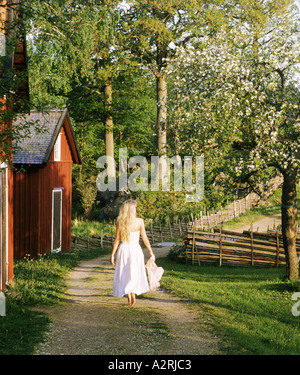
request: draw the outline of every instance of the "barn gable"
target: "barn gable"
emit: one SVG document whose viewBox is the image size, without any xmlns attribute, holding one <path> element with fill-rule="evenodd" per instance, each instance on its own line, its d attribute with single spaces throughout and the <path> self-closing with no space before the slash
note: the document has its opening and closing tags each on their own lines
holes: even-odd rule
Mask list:
<svg viewBox="0 0 300 375">
<path fill-rule="evenodd" d="M 17 150 L 14 154 L 14 164 L 33 165 L 44 165 L 48 163 L 55 144 L 62 128 L 64 128 L 64 132 L 67 138 L 69 148 L 70 148 L 73 163 L 81 164 L 81 160 L 79 151 L 71 124 L 70 118 L 67 109 L 60 111 L 52 111 L 45 113 L 40 113 L 32 111 L 29 115 L 18 118 L 15 123 L 17 125 L 23 121 L 27 121 L 33 124 L 29 130 L 30 136 L 25 138 L 15 146 L 19 148 Z M 39 124 L 39 128 L 42 128 L 42 133 L 38 133 L 34 127 L 37 121 Z"/>
</svg>

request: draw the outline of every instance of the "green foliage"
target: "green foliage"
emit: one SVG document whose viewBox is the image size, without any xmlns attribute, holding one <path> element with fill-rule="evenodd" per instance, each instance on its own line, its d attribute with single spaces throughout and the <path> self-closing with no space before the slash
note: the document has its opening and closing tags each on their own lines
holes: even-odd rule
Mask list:
<svg viewBox="0 0 300 375">
<path fill-rule="evenodd" d="M 25 258 L 27 259 L 16 261 L 14 269 L 15 281 L 14 290 L 21 292 L 21 303 L 28 306 L 33 306 L 39 304 L 43 305 L 52 304 L 58 301 L 62 297 L 66 287 L 64 277 L 70 268 L 69 264 L 65 265 L 60 264 L 58 256 L 42 255 L 37 259 Z M 76 258 L 74 258 L 75 265 L 76 263 Z"/>
<path fill-rule="evenodd" d="M 182 245 L 175 244 L 177 245 L 172 246 L 167 256 L 168 259 L 175 262 L 182 263 L 186 263 L 186 258 L 184 248 Z"/>
<path fill-rule="evenodd" d="M 46 2 L 35 0 L 30 5 L 31 11 L 28 26 L 31 36 L 28 41 L 31 97 L 34 104 L 42 108 L 67 106 L 70 111 L 83 162 L 81 171 L 75 165 L 73 176 L 73 212 L 80 214 L 96 211 L 99 207 L 96 195 L 85 208 L 87 197 L 83 187 L 97 176 L 96 160 L 105 153 L 105 120 L 107 113 L 105 106 L 104 84 L 110 79 L 113 89 L 113 99 L 111 110 L 114 126 L 113 132 L 115 160 L 118 161 L 118 147 L 128 148 L 128 156 L 143 155 L 148 158 L 157 153 L 157 110 L 155 78 L 176 65 L 176 52 L 179 46 L 186 48 L 186 43 L 195 43 L 196 48 L 204 48 L 202 41 L 203 37 L 213 40 L 219 30 L 226 25 L 228 29 L 249 23 L 250 30 L 263 30 L 274 15 L 282 15 L 290 1 L 264 2 L 253 7 L 251 1 L 214 1 L 209 6 L 203 1 L 133 1 L 129 9 L 116 8 L 116 1 L 80 1 L 76 5 L 68 0 Z M 174 155 L 176 150 L 181 155 L 205 155 L 205 200 L 199 205 L 186 204 L 181 194 L 160 192 L 145 197 L 143 193 L 137 193 L 142 215 L 152 216 L 155 211 L 160 219 L 169 215 L 191 213 L 198 214 L 204 207 L 217 209 L 236 195 L 236 189 L 250 187 L 247 182 L 249 170 L 245 167 L 242 178 L 235 172 L 242 154 L 247 160 L 247 153 L 238 149 L 240 139 L 244 139 L 246 145 L 251 146 L 252 128 L 246 121 L 234 122 L 239 129 L 235 140 L 230 124 L 233 116 L 226 117 L 221 109 L 229 100 L 210 101 L 211 106 L 203 107 L 205 118 L 200 125 L 197 121 L 192 122 L 188 112 L 195 114 L 199 99 L 194 94 L 196 87 L 214 97 L 213 89 L 218 88 L 217 77 L 203 77 L 204 87 L 196 83 L 189 88 L 187 97 L 177 97 L 193 67 L 178 72 L 174 71 L 168 77 L 168 96 L 170 96 L 167 121 L 168 155 Z M 271 168 L 265 168 L 249 178 L 253 186 L 263 180 L 269 180 L 275 170 Z M 237 96 L 245 101 L 248 97 L 241 92 Z M 182 113 L 182 122 L 178 121 L 178 111 Z M 213 53 L 214 61 L 221 57 Z M 194 66 L 196 75 L 201 70 Z M 179 203 L 175 204 L 175 195 Z"/>
<path fill-rule="evenodd" d="M 191 212 L 195 214 L 197 207 L 203 207 L 203 204 L 193 204 L 185 202 L 186 199 L 185 192 L 165 192 L 161 191 L 147 192 L 142 192 L 140 191 L 134 194 L 134 195 L 138 203 L 137 210 L 137 214 L 141 217 L 145 219 L 156 219 L 164 221 L 167 220 L 168 215 L 171 219 L 176 216 L 182 216 L 190 214 Z M 199 211 L 196 213 L 199 214 Z"/>
<path fill-rule="evenodd" d="M 185 217 L 186 220 L 187 215 L 200 216 L 200 211 L 204 212 L 206 210 L 217 210 L 226 205 L 228 199 L 232 198 L 227 191 L 222 191 L 217 187 L 211 186 L 205 190 L 205 196 L 202 201 L 193 203 L 186 202 L 186 196 L 187 192 L 185 190 L 181 191 L 145 191 L 147 192 L 139 191 L 134 193 L 133 196 L 138 202 L 137 213 L 145 219 L 156 219 L 166 221 L 168 217 L 171 218 L 179 217 L 180 218 Z"/>
<path fill-rule="evenodd" d="M 94 179 L 87 179 L 84 181 L 80 178 L 77 183 L 77 189 L 80 195 L 81 199 L 81 204 L 83 208 L 85 217 L 89 217 L 90 214 L 97 195 L 97 189 L 96 184 Z"/>
</svg>

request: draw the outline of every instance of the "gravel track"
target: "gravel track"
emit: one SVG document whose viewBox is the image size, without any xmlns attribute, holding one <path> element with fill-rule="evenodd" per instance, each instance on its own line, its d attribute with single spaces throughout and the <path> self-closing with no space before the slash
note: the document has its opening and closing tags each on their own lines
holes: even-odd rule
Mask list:
<svg viewBox="0 0 300 375">
<path fill-rule="evenodd" d="M 151 291 L 137 298 L 137 303 L 129 308 L 126 297 L 120 299 L 112 296 L 112 290 L 114 271 L 109 262 L 109 255 L 95 259 L 81 262 L 77 268 L 70 274 L 67 281 L 68 289 L 65 300 L 52 307 L 40 307 L 39 311 L 47 312 L 51 321 L 50 329 L 45 340 L 36 349 L 34 354 L 39 355 L 193 355 L 197 354 L 204 355 L 222 354 L 219 338 L 208 329 L 209 317 L 196 313 L 188 303 L 162 290 Z M 154 248 L 156 257 L 163 256 L 169 251 L 169 247 Z"/>
</svg>

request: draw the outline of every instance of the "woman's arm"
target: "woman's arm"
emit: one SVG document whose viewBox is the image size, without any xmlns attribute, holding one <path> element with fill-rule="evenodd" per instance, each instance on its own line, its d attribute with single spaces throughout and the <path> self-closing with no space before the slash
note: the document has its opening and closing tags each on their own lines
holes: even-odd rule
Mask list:
<svg viewBox="0 0 300 375">
<path fill-rule="evenodd" d="M 110 260 L 111 265 L 114 266 L 115 266 L 114 260 L 114 256 L 117 249 L 119 245 L 120 241 L 120 232 L 118 224 L 117 223 L 116 231 L 116 235 L 113 246 L 111 255 Z"/>
<path fill-rule="evenodd" d="M 149 251 L 151 259 L 155 260 L 155 256 L 151 247 L 151 245 L 149 241 L 148 237 L 146 233 L 144 221 L 145 220 L 141 219 L 141 225 L 140 230 L 141 236 L 145 245 Z"/>
</svg>

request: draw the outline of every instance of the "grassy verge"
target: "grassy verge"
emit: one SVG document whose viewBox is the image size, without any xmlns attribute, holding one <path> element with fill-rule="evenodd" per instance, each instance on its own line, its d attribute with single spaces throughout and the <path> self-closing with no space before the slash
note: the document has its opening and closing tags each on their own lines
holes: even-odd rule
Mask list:
<svg viewBox="0 0 300 375">
<path fill-rule="evenodd" d="M 226 349 L 228 354 L 285 355 L 300 354 L 300 317 L 295 317 L 290 310 L 295 302 L 291 299 L 294 292 L 300 291 L 300 282 L 284 282 L 285 268 L 277 268 L 220 267 L 206 264 L 199 266 L 193 266 L 176 263 L 166 259 L 158 259 L 157 263 L 165 268 L 165 273 L 161 284 L 166 290 L 182 298 L 187 298 L 199 312 L 199 316 L 206 315 L 210 317 L 214 332 L 219 332 L 224 339 Z"/>
<path fill-rule="evenodd" d="M 108 250 L 102 249 L 94 249 L 69 253 L 49 254 L 36 259 L 27 259 L 16 261 L 14 268 L 14 287 L 9 287 L 6 291 L 6 317 L 0 317 L 0 355 L 27 355 L 32 354 L 36 344 L 42 341 L 50 323 L 47 315 L 39 312 L 30 310 L 32 306 L 52 305 L 58 302 L 63 296 L 66 289 L 66 277 L 69 271 L 76 267 L 81 260 L 94 258 L 108 252 Z"/>
</svg>

